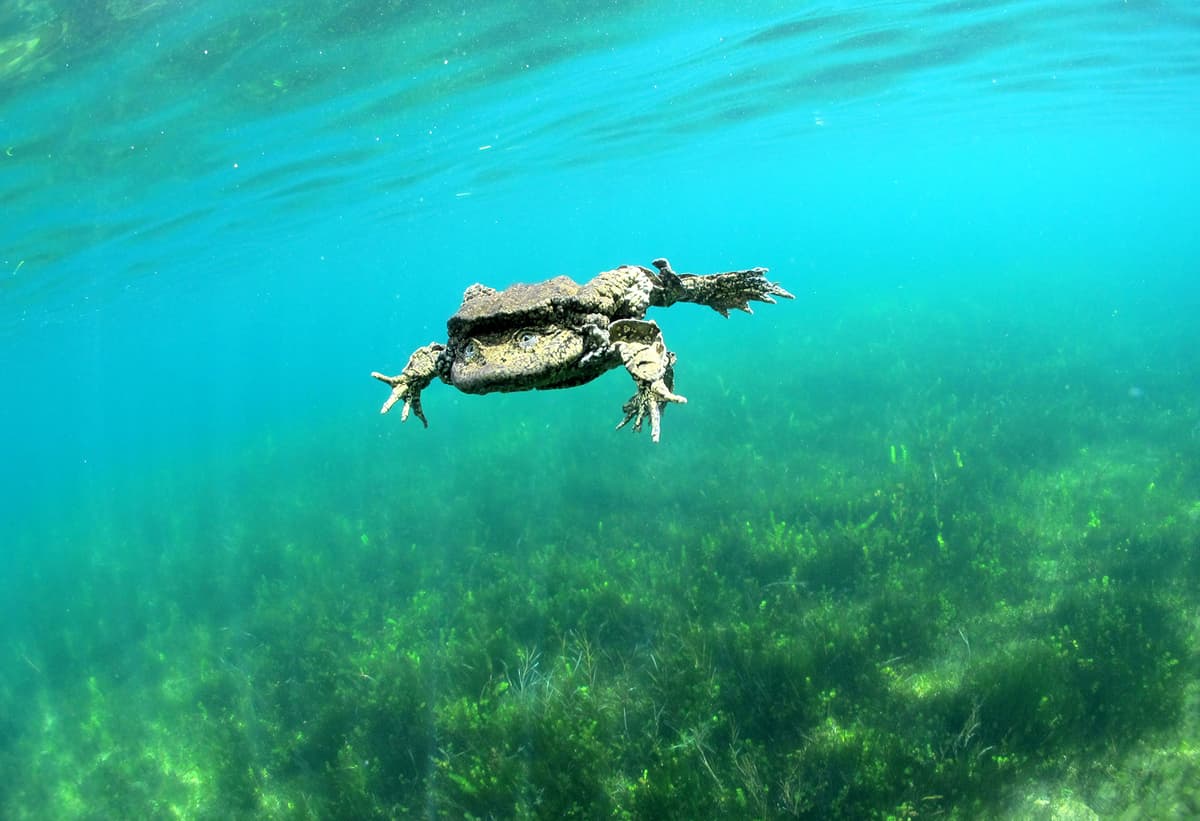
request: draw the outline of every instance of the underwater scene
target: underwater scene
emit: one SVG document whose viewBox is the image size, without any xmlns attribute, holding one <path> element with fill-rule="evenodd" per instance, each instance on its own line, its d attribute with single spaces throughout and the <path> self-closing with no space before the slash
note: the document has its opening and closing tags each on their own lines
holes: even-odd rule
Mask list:
<svg viewBox="0 0 1200 821">
<path fill-rule="evenodd" d="M 0 362 L 6 388 L 0 427 L 0 819 L 1183 819 L 1200 817 L 1200 17 L 1191 0 L 932 0 L 928 2 L 529 2 L 14 0 L 0 8 Z"/>
</svg>

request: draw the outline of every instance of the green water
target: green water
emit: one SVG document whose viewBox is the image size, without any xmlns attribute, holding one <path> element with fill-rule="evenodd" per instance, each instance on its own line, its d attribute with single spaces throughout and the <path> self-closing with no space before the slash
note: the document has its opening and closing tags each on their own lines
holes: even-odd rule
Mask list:
<svg viewBox="0 0 1200 821">
<path fill-rule="evenodd" d="M 20 2 L 0 12 L 0 186 L 6 206 L 0 261 L 0 372 L 5 374 L 0 592 L 0 818 L 50 818 L 1190 818 L 1200 813 L 1200 377 L 1196 235 L 1198 18 L 1187 3 L 951 3 L 430 7 L 408 4 L 49 3 Z M 621 369 L 574 390 L 468 396 L 435 381 L 423 396 L 429 427 L 376 412 L 388 393 L 368 373 L 399 371 L 414 348 L 440 340 L 465 288 L 596 272 L 661 256 L 698 273 L 761 265 L 798 298 L 727 318 L 688 304 L 650 312 L 678 359 L 675 388 L 690 401 L 665 410 L 661 443 L 615 428 L 632 385 Z"/>
</svg>

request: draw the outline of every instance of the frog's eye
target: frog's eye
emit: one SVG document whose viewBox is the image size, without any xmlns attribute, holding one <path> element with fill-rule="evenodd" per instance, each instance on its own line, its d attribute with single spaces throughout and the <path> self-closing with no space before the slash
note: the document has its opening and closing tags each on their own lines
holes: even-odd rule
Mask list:
<svg viewBox="0 0 1200 821">
<path fill-rule="evenodd" d="M 526 329 L 517 332 L 515 336 L 515 340 L 520 347 L 527 350 L 533 347 L 539 339 L 539 335 L 533 330 Z"/>
<path fill-rule="evenodd" d="M 477 343 L 473 340 L 470 340 L 462 347 L 461 352 L 463 360 L 469 362 L 478 356 L 479 352 Z"/>
</svg>

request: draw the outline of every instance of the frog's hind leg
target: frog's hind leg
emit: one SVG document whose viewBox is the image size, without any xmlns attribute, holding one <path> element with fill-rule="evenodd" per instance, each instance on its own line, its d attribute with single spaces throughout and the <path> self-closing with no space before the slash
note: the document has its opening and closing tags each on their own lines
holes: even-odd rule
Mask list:
<svg viewBox="0 0 1200 821">
<path fill-rule="evenodd" d="M 633 431 L 639 432 L 646 417 L 650 418 L 652 442 L 659 442 L 662 410 L 666 403 L 687 403 L 686 398 L 673 392 L 675 354 L 667 350 L 659 327 L 652 321 L 626 319 L 613 322 L 608 329 L 612 346 L 618 351 L 625 366 L 637 385 L 637 391 L 623 407 L 624 417 L 617 429 L 633 421 Z"/>
<path fill-rule="evenodd" d="M 766 277 L 768 269 L 762 267 L 704 275 L 678 274 L 672 270 L 669 262 L 664 258 L 652 262 L 658 270 L 658 289 L 652 304 L 668 306 L 680 301 L 709 306 L 727 318 L 731 309 L 753 314 L 749 301 L 776 303 L 775 296 L 793 300 L 794 296 L 777 283 L 769 281 Z"/>
</svg>

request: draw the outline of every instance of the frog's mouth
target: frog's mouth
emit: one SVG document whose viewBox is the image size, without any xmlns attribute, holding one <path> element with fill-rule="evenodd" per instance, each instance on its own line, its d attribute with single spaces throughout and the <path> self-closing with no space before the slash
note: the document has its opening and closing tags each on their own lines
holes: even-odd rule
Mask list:
<svg viewBox="0 0 1200 821">
<path fill-rule="evenodd" d="M 525 328 L 514 332 L 503 332 L 472 337 L 459 347 L 450 366 L 450 383 L 465 393 L 480 394 L 550 388 L 580 383 L 577 365 L 584 351 L 580 334 L 564 331 Z"/>
<path fill-rule="evenodd" d="M 488 393 L 525 390 L 536 386 L 530 383 L 535 379 L 532 375 L 526 375 L 517 370 L 478 361 L 468 363 L 457 360 L 452 364 L 450 372 L 451 382 L 460 391 L 471 394 L 484 394 Z"/>
</svg>

